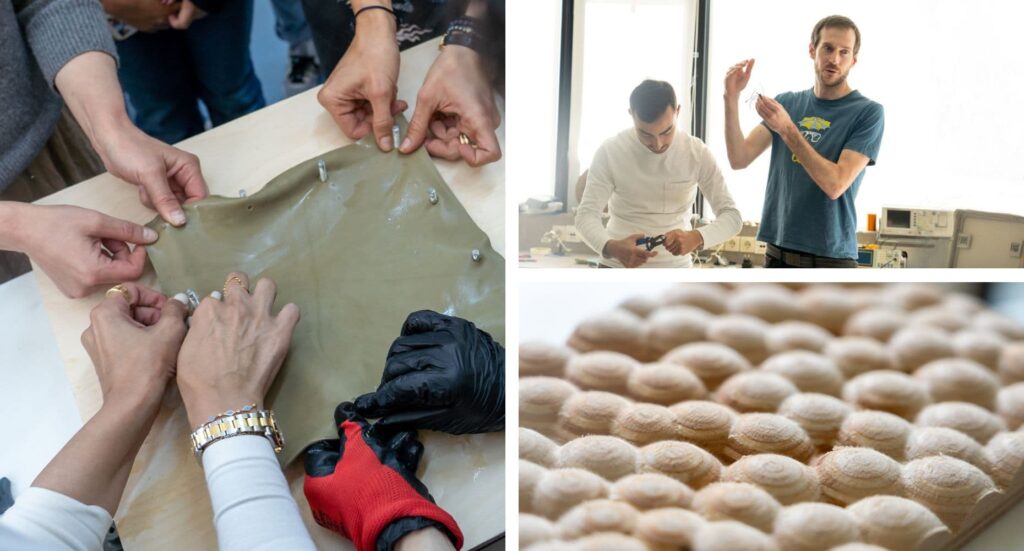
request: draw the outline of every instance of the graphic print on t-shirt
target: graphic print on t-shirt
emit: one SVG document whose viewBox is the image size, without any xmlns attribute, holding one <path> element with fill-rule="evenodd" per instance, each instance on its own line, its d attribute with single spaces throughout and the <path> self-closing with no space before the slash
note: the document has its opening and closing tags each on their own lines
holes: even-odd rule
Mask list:
<svg viewBox="0 0 1024 551">
<path fill-rule="evenodd" d="M 818 143 L 822 139 L 824 135 L 831 127 L 832 122 L 816 116 L 806 116 L 797 124 L 801 132 L 807 141 L 813 145 Z M 796 155 L 792 154 L 791 159 L 794 163 L 801 164 Z"/>
</svg>

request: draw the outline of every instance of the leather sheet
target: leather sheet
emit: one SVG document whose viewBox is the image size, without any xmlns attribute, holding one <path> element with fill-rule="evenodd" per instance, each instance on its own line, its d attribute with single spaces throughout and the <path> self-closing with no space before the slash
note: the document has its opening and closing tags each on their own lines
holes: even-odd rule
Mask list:
<svg viewBox="0 0 1024 551">
<path fill-rule="evenodd" d="M 381 153 L 371 141 L 365 139 L 301 163 L 270 181 L 261 191 L 246 198 L 210 197 L 185 208 L 189 223 L 177 229 L 158 218 L 147 224 L 159 232 L 161 238 L 147 249 L 165 295 L 192 288 L 202 297 L 222 287 L 227 273 L 235 269 L 249 273 L 252 286 L 260 277 L 270 277 L 279 285 L 275 310 L 292 301 L 300 306 L 301 316 L 288 356 L 266 399 L 275 412 L 287 443 L 279 458 L 284 465 L 295 459 L 307 445 L 319 439 L 336 437 L 332 416 L 336 404 L 377 388 L 388 349 L 409 312 L 424 309 L 465 317 L 504 344 L 504 262 L 446 184 L 423 149 L 412 155 Z M 326 163 L 327 181 L 321 183 L 318 163 L 322 159 Z"/>
</svg>

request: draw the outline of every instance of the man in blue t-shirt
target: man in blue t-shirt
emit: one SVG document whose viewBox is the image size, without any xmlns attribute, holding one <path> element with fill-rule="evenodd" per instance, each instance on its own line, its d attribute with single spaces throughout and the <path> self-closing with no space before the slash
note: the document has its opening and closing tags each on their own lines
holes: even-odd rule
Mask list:
<svg viewBox="0 0 1024 551">
<path fill-rule="evenodd" d="M 809 51 L 814 63 L 816 79 L 813 89 L 781 94 L 774 99 L 759 94 L 754 107 L 764 120 L 744 138 L 739 125 L 738 103 L 740 94 L 749 81 L 754 62 L 752 58 L 734 65 L 727 74 L 725 82 L 726 140 L 729 161 L 733 169 L 744 169 L 771 145 L 771 161 L 764 205 L 758 239 L 768 244 L 765 267 L 856 267 L 857 250 L 855 198 L 867 166 L 875 164 L 884 128 L 884 114 L 882 106 L 852 89 L 846 78 L 856 63 L 861 41 L 859 31 L 853 21 L 843 16 L 829 16 L 818 22 L 813 29 Z"/>
</svg>

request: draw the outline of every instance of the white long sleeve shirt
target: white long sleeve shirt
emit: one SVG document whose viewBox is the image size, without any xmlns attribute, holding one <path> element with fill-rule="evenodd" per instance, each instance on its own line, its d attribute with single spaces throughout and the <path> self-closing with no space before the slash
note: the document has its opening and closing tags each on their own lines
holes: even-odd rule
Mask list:
<svg viewBox="0 0 1024 551">
<path fill-rule="evenodd" d="M 315 551 L 315 547 L 302 520 L 285 478 L 268 440 L 261 436 L 237 436 L 211 444 L 202 457 L 212 504 L 219 550 L 276 550 Z M 97 506 L 87 505 L 65 495 L 41 488 L 32 487 L 23 492 L 12 507 L 0 517 L 0 549 L 50 549 L 84 551 L 99 551 L 112 520 L 105 510 Z"/>
<path fill-rule="evenodd" d="M 713 247 L 737 234 L 742 226 L 742 218 L 725 184 L 724 179 L 710 151 L 701 140 L 679 131 L 668 149 L 660 154 L 653 153 L 639 142 L 634 129 L 630 128 L 605 141 L 596 153 L 589 170 L 586 186 L 575 220 L 576 226 L 585 242 L 598 253 L 602 252 L 607 241 L 639 233 L 649 236 L 658 236 L 674 229 L 691 230 L 690 217 L 698 188 L 703 193 L 716 217 L 714 222 L 697 229 L 703 237 L 705 248 Z M 662 246 L 655 248 L 659 255 L 647 260 L 643 268 L 691 267 L 690 255 L 675 256 Z M 607 227 L 602 225 L 601 214 L 607 204 L 610 216 Z M 622 267 L 621 263 L 612 257 L 601 260 L 609 266 Z"/>
</svg>

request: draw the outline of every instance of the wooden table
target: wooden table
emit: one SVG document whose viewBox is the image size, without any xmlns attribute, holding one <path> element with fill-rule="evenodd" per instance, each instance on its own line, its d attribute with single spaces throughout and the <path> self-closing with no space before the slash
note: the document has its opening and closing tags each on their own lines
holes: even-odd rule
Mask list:
<svg viewBox="0 0 1024 551">
<path fill-rule="evenodd" d="M 175 388 L 166 395 L 161 412 L 139 454 L 115 518 L 126 549 L 217 549 L 211 509 L 202 471 L 189 450 L 187 421 Z M 235 197 L 243 188 L 250 196 L 275 176 L 302 161 L 350 143 L 315 99 L 318 87 L 177 144 L 181 148 L 199 156 L 211 194 Z M 440 505 L 456 517 L 466 537 L 466 550 L 504 531 L 504 433 L 463 437 L 424 433 L 425 454 L 419 475 Z M 91 363 L 78 339 L 89 323 L 89 312 L 102 298 L 102 292 L 78 301 L 65 298 L 43 271 L 35 267 L 42 300 L 51 321 L 70 385 L 83 420 L 89 419 L 99 409 L 103 398 Z M 459 162 L 436 161 L 437 168 L 478 226 L 487 233 L 495 250 L 504 255 L 504 161 L 476 169 Z M 136 188 L 106 173 L 38 201 L 42 204 L 67 204 L 85 207 L 142 224 L 153 218 L 155 213 L 139 204 Z M 403 52 L 398 97 L 409 101 L 411 117 L 418 88 L 437 52 L 437 39 Z M 352 549 L 351 542 L 314 524 L 303 494 L 301 461 L 294 462 L 285 472 L 310 532 L 320 549 Z M 139 282 L 156 288 L 157 284 L 151 267 Z M 499 141 L 504 144 L 504 127 L 499 129 Z"/>
</svg>

